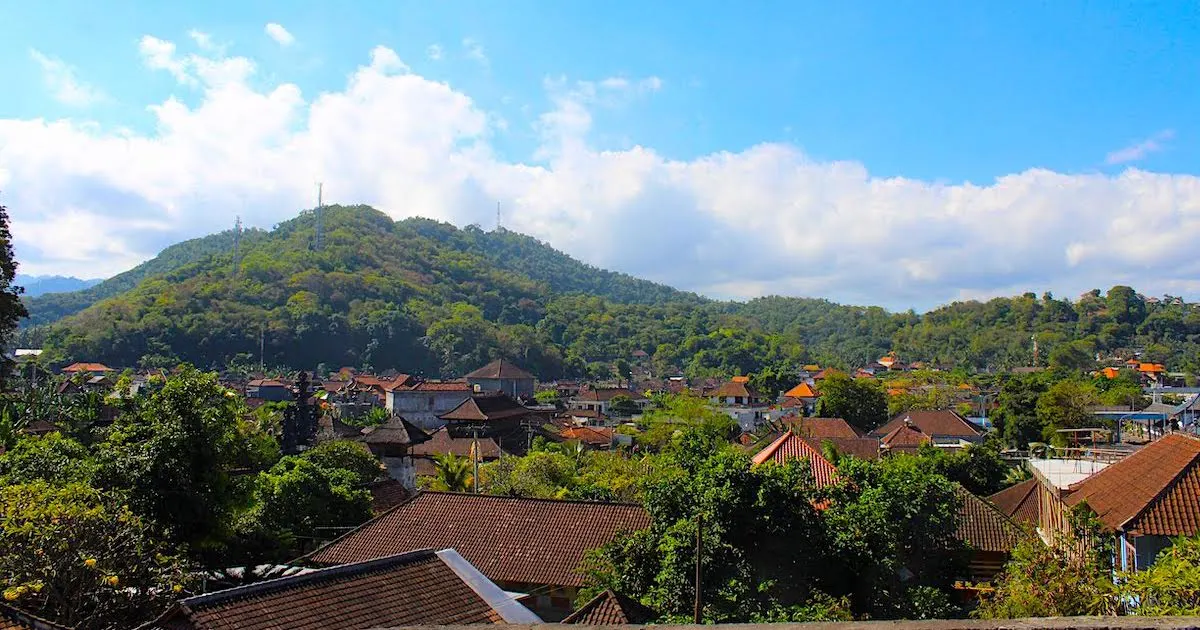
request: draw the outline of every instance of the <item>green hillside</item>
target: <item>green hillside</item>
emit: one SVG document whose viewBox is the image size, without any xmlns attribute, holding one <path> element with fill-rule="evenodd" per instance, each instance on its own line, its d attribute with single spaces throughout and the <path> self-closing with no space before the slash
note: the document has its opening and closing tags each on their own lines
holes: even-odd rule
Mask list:
<svg viewBox="0 0 1200 630">
<path fill-rule="evenodd" d="M 42 344 L 58 360 L 95 360 L 117 365 L 163 366 L 186 360 L 204 367 L 257 366 L 261 339 L 268 366 L 305 367 L 353 365 L 445 376 L 460 374 L 500 355 L 515 359 L 545 378 L 610 375 L 611 364 L 641 350 L 658 373 L 679 370 L 693 376 L 785 373 L 807 362 L 846 366 L 862 365 L 894 349 L 902 358 L 979 369 L 1029 365 L 1033 359 L 1031 337 L 1037 336 L 1043 361 L 1086 368 L 1096 353 L 1142 353 L 1173 368 L 1195 371 L 1200 349 L 1200 312 L 1193 305 L 1141 299 L 1129 286 L 1091 292 L 1074 301 L 1030 294 L 987 301 L 954 303 L 922 315 L 851 306 L 810 298 L 766 297 L 743 303 L 713 301 L 643 280 L 585 265 L 533 238 L 508 231 L 485 232 L 474 226 L 463 229 L 426 219 L 395 221 L 370 207 L 327 207 L 324 248 L 314 252 L 314 224 L 311 210 L 269 232 L 248 232 L 243 240 L 241 264 L 234 270 L 229 232 L 174 245 L 157 258 L 88 290 L 29 300 L 36 325 L 23 331 L 21 342 Z"/>
</svg>

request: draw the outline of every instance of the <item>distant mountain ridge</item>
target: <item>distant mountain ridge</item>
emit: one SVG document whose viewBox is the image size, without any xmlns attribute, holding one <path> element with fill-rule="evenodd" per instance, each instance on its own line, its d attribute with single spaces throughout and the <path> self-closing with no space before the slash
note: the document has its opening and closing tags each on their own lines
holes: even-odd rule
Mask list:
<svg viewBox="0 0 1200 630">
<path fill-rule="evenodd" d="M 836 304 L 823 299 L 771 296 L 740 303 L 718 301 L 582 263 L 538 240 L 509 230 L 486 231 L 419 218 L 396 221 L 369 206 L 325 207 L 323 248 L 315 249 L 315 221 L 311 209 L 269 231 L 244 231 L 238 264 L 234 264 L 232 230 L 172 245 L 148 262 L 84 290 L 27 298 L 31 317 L 17 339 L 23 347 L 45 347 L 47 359 L 100 361 L 119 366 L 170 367 L 183 360 L 207 368 L 247 369 L 260 363 L 295 368 L 352 366 L 440 376 L 458 376 L 499 357 L 509 358 L 542 378 L 605 378 L 635 362 L 659 375 L 681 372 L 694 376 L 760 375 L 760 386 L 772 388 L 805 363 L 858 367 L 894 351 L 905 361 L 983 370 L 1033 365 L 1032 337 L 1037 337 L 1041 361 L 1086 368 L 1098 354 L 1139 357 L 1200 374 L 1200 304 L 1144 298 L 1126 285 L 1088 292 L 1074 300 L 1032 294 L 950 304 L 924 314 Z"/>
<path fill-rule="evenodd" d="M 35 297 L 49 293 L 70 292 L 88 288 L 102 282 L 103 278 L 91 279 L 82 279 L 74 277 L 55 275 L 25 275 L 17 274 L 14 283 L 24 288 L 24 296 Z"/>
</svg>

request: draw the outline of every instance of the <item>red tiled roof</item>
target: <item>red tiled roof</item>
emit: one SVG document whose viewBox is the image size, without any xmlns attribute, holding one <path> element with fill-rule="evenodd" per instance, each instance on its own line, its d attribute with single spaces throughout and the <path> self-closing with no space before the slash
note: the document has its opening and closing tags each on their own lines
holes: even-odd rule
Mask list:
<svg viewBox="0 0 1200 630">
<path fill-rule="evenodd" d="M 372 513 L 377 515 L 408 499 L 412 495 L 399 480 L 388 478 L 370 484 L 368 488 L 372 496 Z"/>
<path fill-rule="evenodd" d="M 492 422 L 508 418 L 521 417 L 529 414 L 530 410 L 503 393 L 473 394 L 453 409 L 438 417 L 444 420 L 466 422 Z"/>
<path fill-rule="evenodd" d="M 423 548 L 454 548 L 492 581 L 538 585 L 583 586 L 583 576 L 576 572 L 587 551 L 601 547 L 621 533 L 644 529 L 650 525 L 650 516 L 640 505 L 627 504 L 552 500 L 422 491 L 412 499 L 399 505 L 308 556 L 312 562 L 325 565 L 358 561 Z"/>
<path fill-rule="evenodd" d="M 437 382 L 423 381 L 408 389 L 412 391 L 433 391 L 456 392 L 470 392 L 471 388 L 469 384 L 464 381 L 457 381 Z"/>
<path fill-rule="evenodd" d="M 60 370 L 65 373 L 70 373 L 91 372 L 95 373 L 100 372 L 108 372 L 113 370 L 107 366 L 101 363 L 76 362 Z"/>
<path fill-rule="evenodd" d="M 67 627 L 43 619 L 1 602 L 0 603 L 0 630 L 68 630 Z"/>
<path fill-rule="evenodd" d="M 1167 435 L 1073 486 L 1065 500 L 1067 504 L 1073 506 L 1085 501 L 1108 529 L 1139 533 L 1144 535 L 1191 536 L 1200 533 L 1200 439 L 1176 433 Z"/>
<path fill-rule="evenodd" d="M 576 440 L 592 446 L 609 446 L 612 441 L 613 429 L 604 427 L 571 427 L 562 430 L 559 434 L 564 440 Z"/>
<path fill-rule="evenodd" d="M 429 441 L 412 447 L 409 451 L 413 456 L 426 457 L 442 454 L 451 454 L 462 457 L 469 457 L 474 439 L 469 437 L 460 438 L 451 436 L 445 426 L 432 433 Z M 480 459 L 486 461 L 494 460 L 500 458 L 502 451 L 494 439 L 481 435 L 478 440 Z"/>
<path fill-rule="evenodd" d="M 973 438 L 981 435 L 981 431 L 954 411 L 946 410 L 913 410 L 899 414 L 886 424 L 872 431 L 872 435 L 883 436 L 893 432 L 896 428 L 904 425 L 906 419 L 911 420 L 912 424 L 923 433 L 929 436 L 939 436 Z"/>
<path fill-rule="evenodd" d="M 533 375 L 512 363 L 503 359 L 498 359 L 482 367 L 467 374 L 464 378 L 473 379 L 535 379 Z"/>
<path fill-rule="evenodd" d="M 1004 513 L 1018 523 L 1027 523 L 1036 525 L 1039 521 L 1040 510 L 1038 495 L 1038 481 L 1032 478 L 1000 491 L 988 497 L 989 501 Z"/>
<path fill-rule="evenodd" d="M 801 383 L 792 388 L 785 393 L 783 397 L 792 398 L 816 398 L 818 395 L 809 384 L 805 382 L 801 382 Z"/>
<path fill-rule="evenodd" d="M 823 453 L 823 444 L 830 443 L 841 454 L 868 460 L 876 460 L 880 458 L 880 441 L 876 438 L 867 437 L 855 438 L 845 438 L 839 437 L 825 438 L 803 437 L 802 439 L 810 446 Z"/>
<path fill-rule="evenodd" d="M 841 418 L 801 417 L 790 416 L 783 419 L 784 424 L 804 437 L 825 438 L 860 438 L 864 435 Z"/>
<path fill-rule="evenodd" d="M 994 505 L 959 486 L 955 488 L 959 497 L 959 520 L 956 537 L 976 550 L 994 552 L 1010 552 L 1020 540 L 1021 532 L 1015 523 Z"/>
<path fill-rule="evenodd" d="M 618 396 L 626 396 L 635 400 L 644 398 L 644 396 L 628 389 L 620 388 L 601 388 L 595 389 L 581 390 L 573 399 L 590 402 L 607 402 Z"/>
<path fill-rule="evenodd" d="M 523 608 L 523 619 L 514 616 L 514 610 L 498 587 L 485 581 L 474 585 L 471 581 L 482 577 L 453 552 L 436 552 L 425 549 L 413 552 L 333 567 L 214 592 L 181 600 L 153 623 L 152 627 L 175 630 L 208 629 L 273 630 L 279 628 L 298 630 L 337 628 L 370 628 L 409 625 L 494 624 L 506 623 L 505 614 L 517 623 L 537 618 Z"/>
<path fill-rule="evenodd" d="M 880 441 L 883 447 L 888 449 L 915 450 L 923 444 L 933 442 L 931 437 L 912 427 L 902 424 L 884 436 Z"/>
<path fill-rule="evenodd" d="M 794 459 L 807 459 L 814 480 L 819 487 L 835 484 L 837 477 L 836 467 L 825 458 L 820 451 L 792 432 L 788 431 L 751 458 L 756 465 L 771 461 L 781 464 Z"/>
<path fill-rule="evenodd" d="M 247 386 L 256 387 L 285 387 L 286 383 L 276 379 L 256 379 L 248 381 Z"/>
<path fill-rule="evenodd" d="M 654 621 L 659 617 L 656 613 L 636 600 L 610 590 L 604 590 L 560 622 L 566 624 L 591 625 L 641 625 Z"/>
</svg>

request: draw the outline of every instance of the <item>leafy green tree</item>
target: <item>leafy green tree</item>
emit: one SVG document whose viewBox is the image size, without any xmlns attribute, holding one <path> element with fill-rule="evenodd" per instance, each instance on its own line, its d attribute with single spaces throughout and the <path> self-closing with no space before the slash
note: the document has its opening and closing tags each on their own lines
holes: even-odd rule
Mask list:
<svg viewBox="0 0 1200 630">
<path fill-rule="evenodd" d="M 20 298 L 23 288 L 14 285 L 18 266 L 14 256 L 7 208 L 0 204 L 0 347 L 9 347 L 20 320 L 28 315 L 25 307 Z M 6 357 L 0 369 L 0 390 L 4 389 L 11 363 Z"/>
<path fill-rule="evenodd" d="M 87 484 L 91 482 L 96 466 L 87 448 L 79 442 L 55 432 L 42 437 L 26 436 L 18 440 L 13 448 L 0 455 L 0 485 L 42 481 L 56 485 L 71 483 Z"/>
<path fill-rule="evenodd" d="M 474 464 L 468 457 L 461 457 L 448 453 L 435 455 L 434 460 L 436 474 L 430 487 L 435 490 L 455 492 L 465 492 L 471 489 L 473 482 L 473 474 Z"/>
<path fill-rule="evenodd" d="M 875 382 L 863 379 L 854 379 L 843 373 L 834 373 L 827 376 L 820 384 L 820 396 L 816 411 L 817 415 L 823 417 L 840 417 L 857 428 L 868 431 L 886 422 L 888 410 L 886 395 Z"/>
<path fill-rule="evenodd" d="M 1040 395 L 1036 406 L 1037 416 L 1043 427 L 1043 437 L 1048 440 L 1056 436 L 1054 432 L 1060 429 L 1073 429 L 1099 426 L 1100 422 L 1092 414 L 1091 407 L 1098 405 L 1099 399 L 1092 383 L 1071 379 L 1056 382 L 1048 388 L 1046 392 Z"/>
<path fill-rule="evenodd" d="M 189 545 L 193 551 L 204 555 L 216 549 L 229 534 L 228 528 L 233 510 L 242 500 L 235 492 L 230 473 L 244 453 L 239 421 L 244 411 L 240 397 L 220 386 L 215 375 L 202 373 L 189 366 L 167 380 L 163 388 L 139 403 L 135 410 L 121 415 L 97 449 L 99 468 L 95 482 L 105 488 L 127 491 L 130 506 L 137 512 L 164 526 L 175 540 Z"/>
<path fill-rule="evenodd" d="M 255 487 L 257 506 L 255 515 L 269 529 L 282 533 L 284 541 L 321 536 L 323 528 L 347 528 L 359 525 L 370 518 L 371 497 L 369 491 L 362 487 L 360 476 L 353 471 L 338 467 L 322 465 L 302 456 L 286 456 L 269 470 L 259 475 Z"/>
<path fill-rule="evenodd" d="M 654 408 L 643 414 L 639 424 L 647 429 L 638 439 L 638 444 L 653 450 L 661 450 L 669 445 L 672 440 L 690 430 L 697 435 L 702 434 L 715 445 L 723 443 L 737 434 L 739 430 L 737 423 L 727 415 L 714 408 L 708 400 L 685 392 L 680 394 L 669 394 L 658 397 Z"/>
<path fill-rule="evenodd" d="M 1111 614 L 1115 613 L 1115 603 L 1112 598 L 1113 584 L 1105 568 L 1096 563 L 1090 556 L 1078 554 L 1078 548 L 1067 539 L 1059 537 L 1049 546 L 1036 536 L 1025 537 L 1015 548 L 1003 573 L 995 581 L 995 591 L 983 598 L 980 605 L 972 614 L 985 619 L 1039 617 L 1064 617 Z"/>
<path fill-rule="evenodd" d="M 161 611 L 173 597 L 191 586 L 186 564 L 176 556 L 176 547 L 162 543 L 149 523 L 123 506 L 121 499 L 78 483 L 56 486 L 43 482 L 0 486 L 0 575 L 4 575 L 4 600 L 34 614 L 80 630 L 134 627 Z"/>
<path fill-rule="evenodd" d="M 954 578 L 963 573 L 964 549 L 956 538 L 959 502 L 954 485 L 918 457 L 899 455 L 877 462 L 848 458 L 839 466 L 840 479 L 824 515 L 831 535 L 831 549 L 837 559 L 839 584 L 831 593 L 849 593 L 856 613 L 878 618 L 926 619 L 946 616 L 953 607 L 947 594 Z"/>
<path fill-rule="evenodd" d="M 1037 414 L 1038 398 L 1049 388 L 1044 377 L 1038 373 L 1019 377 L 1010 378 L 1003 383 L 997 399 L 998 407 L 993 419 L 1007 444 L 1024 449 L 1030 441 L 1038 441 L 1042 439 L 1042 423 Z"/>
<path fill-rule="evenodd" d="M 1096 363 L 1093 354 L 1092 344 L 1085 341 L 1076 341 L 1058 345 L 1050 352 L 1049 359 L 1050 368 L 1064 371 L 1070 373 L 1074 373 L 1095 368 Z"/>
<path fill-rule="evenodd" d="M 640 408 L 633 400 L 631 396 L 622 394 L 613 397 L 609 406 L 610 415 L 618 417 L 630 417 L 640 412 Z"/>
<path fill-rule="evenodd" d="M 323 469 L 341 469 L 353 474 L 356 485 L 361 486 L 377 480 L 385 473 L 379 461 L 362 443 L 346 440 L 332 440 L 320 444 L 303 452 L 300 457 L 313 463 Z"/>
<path fill-rule="evenodd" d="M 563 400 L 560 394 L 557 389 L 545 389 L 535 393 L 535 400 L 542 405 L 552 405 L 559 408 Z"/>
<path fill-rule="evenodd" d="M 1105 300 L 1109 318 L 1116 323 L 1137 326 L 1146 318 L 1146 304 L 1131 287 L 1119 285 L 1110 288 L 1106 295 Z"/>
<path fill-rule="evenodd" d="M 995 493 L 1007 486 L 1005 481 L 1012 468 L 1002 460 L 995 444 L 990 441 L 980 444 L 971 445 L 950 453 L 927 444 L 922 447 L 920 455 L 932 463 L 934 470 L 951 481 L 957 482 L 974 495 L 987 496 Z"/>
</svg>

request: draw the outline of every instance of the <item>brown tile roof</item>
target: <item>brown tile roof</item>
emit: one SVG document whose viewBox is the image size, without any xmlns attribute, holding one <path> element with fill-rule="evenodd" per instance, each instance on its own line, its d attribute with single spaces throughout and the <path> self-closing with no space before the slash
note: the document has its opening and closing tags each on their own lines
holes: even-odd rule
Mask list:
<svg viewBox="0 0 1200 630">
<path fill-rule="evenodd" d="M 473 379 L 535 379 L 533 375 L 512 363 L 503 359 L 498 359 L 482 367 L 467 374 L 464 378 Z"/>
<path fill-rule="evenodd" d="M 824 438 L 803 437 L 802 439 L 810 446 L 823 453 L 823 444 L 827 442 L 832 444 L 839 453 L 867 460 L 878 460 L 880 456 L 880 441 L 876 438 L 867 437 L 855 438 L 844 438 L 840 437 Z"/>
<path fill-rule="evenodd" d="M 367 428 L 362 431 L 361 441 L 369 445 L 411 445 L 423 443 L 429 440 L 430 436 L 407 420 L 401 417 L 393 417 L 384 424 Z"/>
<path fill-rule="evenodd" d="M 654 611 L 628 596 L 606 589 L 561 621 L 563 624 L 596 625 L 640 625 L 655 621 L 659 616 Z"/>
<path fill-rule="evenodd" d="M 445 426 L 432 433 L 430 440 L 411 448 L 409 452 L 414 456 L 423 457 L 449 453 L 458 456 L 469 457 L 474 439 L 467 437 L 460 438 L 451 436 Z M 486 461 L 500 458 L 502 451 L 494 439 L 490 437 L 480 436 L 478 441 L 480 458 Z"/>
<path fill-rule="evenodd" d="M 561 430 L 559 434 L 562 439 L 567 440 L 577 440 L 585 444 L 592 446 L 610 446 L 612 442 L 613 432 L 612 428 L 600 427 L 588 427 L 571 427 Z"/>
<path fill-rule="evenodd" d="M 408 499 L 412 495 L 399 480 L 388 478 L 369 484 L 368 488 L 372 496 L 372 514 L 378 515 Z"/>
<path fill-rule="evenodd" d="M 801 382 L 801 383 L 792 388 L 785 393 L 783 397 L 794 398 L 816 398 L 818 395 L 809 384 L 805 382 Z"/>
<path fill-rule="evenodd" d="M 257 387 L 284 387 L 288 385 L 279 379 L 253 379 L 248 382 L 246 386 Z"/>
<path fill-rule="evenodd" d="M 61 369 L 63 373 L 76 373 L 87 372 L 96 373 L 113 371 L 112 369 L 101 363 L 76 362 Z"/>
<path fill-rule="evenodd" d="M 353 562 L 421 548 L 454 548 L 492 580 L 498 582 L 564 586 L 582 586 L 584 577 L 576 572 L 587 550 L 599 548 L 622 532 L 641 530 L 650 525 L 650 517 L 641 505 L 552 500 L 436 492 L 423 492 L 308 556 L 311 562 L 322 564 Z"/>
<path fill-rule="evenodd" d="M 422 381 L 408 389 L 412 391 L 433 392 L 471 392 L 471 386 L 464 381 Z M 402 387 L 397 389 L 403 389 Z"/>
<path fill-rule="evenodd" d="M 912 424 L 923 433 L 929 436 L 939 436 L 973 438 L 980 436 L 981 431 L 954 411 L 948 410 L 913 410 L 899 414 L 887 423 L 873 431 L 872 435 L 883 436 L 904 425 L 906 419 L 911 420 Z"/>
<path fill-rule="evenodd" d="M 840 418 L 803 417 L 789 416 L 781 420 L 784 424 L 804 437 L 825 438 L 859 438 L 865 435 Z"/>
<path fill-rule="evenodd" d="M 959 520 L 956 537 L 977 551 L 1010 552 L 1020 540 L 1021 532 L 1018 526 L 1006 515 L 995 506 L 985 500 L 974 495 L 961 486 L 957 486 L 956 490 L 959 497 Z"/>
<path fill-rule="evenodd" d="M 1109 529 L 1140 533 L 1144 535 L 1189 536 L 1200 533 L 1200 439 L 1176 433 L 1167 435 L 1073 486 L 1065 501 L 1071 507 L 1085 500 Z"/>
<path fill-rule="evenodd" d="M 0 630 L 68 630 L 67 627 L 43 619 L 1 602 L 0 603 Z"/>
<path fill-rule="evenodd" d="M 987 499 L 1004 513 L 1018 523 L 1026 523 L 1036 525 L 1039 521 L 1040 510 L 1037 490 L 1039 486 L 1036 479 L 1031 478 L 994 494 Z"/>
<path fill-rule="evenodd" d="M 923 444 L 932 442 L 932 438 L 913 427 L 902 424 L 892 430 L 880 439 L 881 444 L 885 449 L 894 450 L 915 450 Z"/>
<path fill-rule="evenodd" d="M 508 599 L 500 589 L 485 579 L 451 549 L 437 552 L 426 549 L 368 561 L 344 565 L 210 593 L 181 600 L 154 622 L 152 626 L 177 630 L 206 629 L 273 630 L 279 628 L 298 630 L 336 628 L 361 629 L 406 625 L 530 623 L 537 619 L 532 613 Z"/>
<path fill-rule="evenodd" d="M 757 392 L 744 381 L 731 381 L 722 384 L 714 391 L 709 394 L 710 396 L 721 397 L 736 397 L 757 398 Z"/>
<path fill-rule="evenodd" d="M 791 431 L 788 431 L 751 458 L 755 465 L 770 461 L 783 464 L 790 460 L 799 459 L 807 459 L 814 480 L 819 488 L 837 483 L 837 468 L 825 458 L 819 449 L 815 448 Z"/>
<path fill-rule="evenodd" d="M 503 419 L 528 415 L 531 412 L 517 401 L 502 393 L 474 394 L 453 409 L 438 417 L 444 420 L 466 422 L 491 422 Z"/>
</svg>

